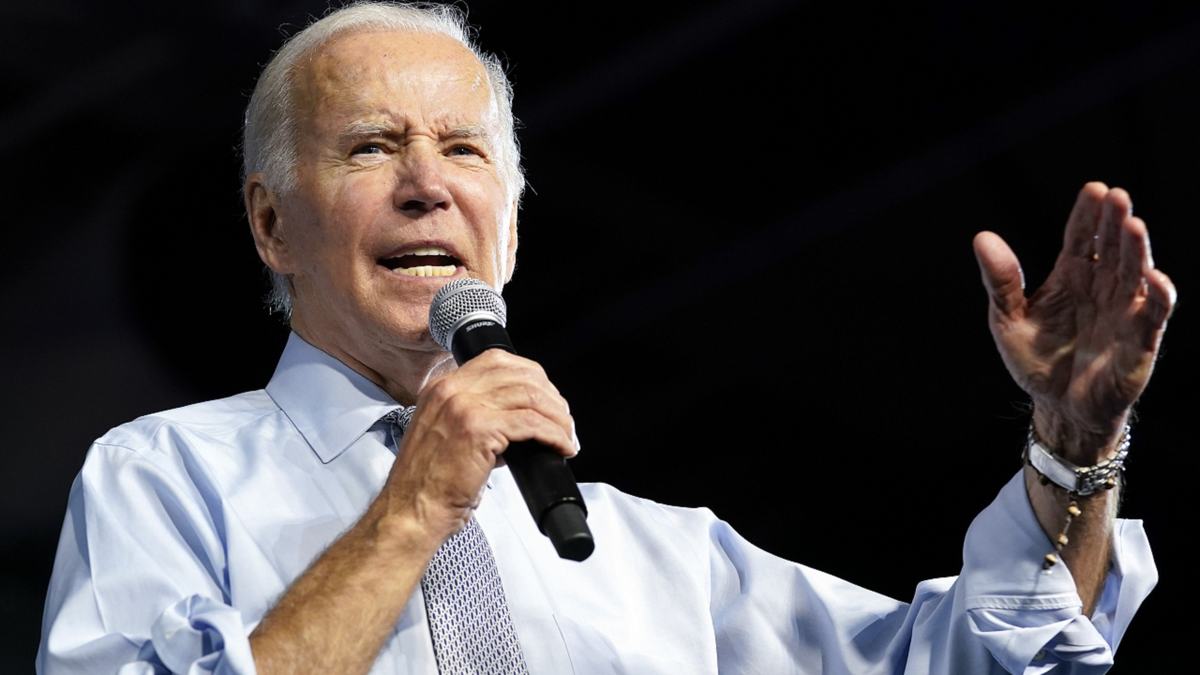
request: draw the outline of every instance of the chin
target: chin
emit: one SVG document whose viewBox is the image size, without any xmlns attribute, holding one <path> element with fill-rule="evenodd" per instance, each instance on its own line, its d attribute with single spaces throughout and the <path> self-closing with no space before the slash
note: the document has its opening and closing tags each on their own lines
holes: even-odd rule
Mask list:
<svg viewBox="0 0 1200 675">
<path fill-rule="evenodd" d="M 382 332 L 386 334 L 380 336 L 381 340 L 399 346 L 410 349 L 418 349 L 432 351 L 442 351 L 432 338 L 428 329 L 428 304 L 423 304 L 417 312 L 407 308 L 389 314 L 381 324 Z"/>
</svg>

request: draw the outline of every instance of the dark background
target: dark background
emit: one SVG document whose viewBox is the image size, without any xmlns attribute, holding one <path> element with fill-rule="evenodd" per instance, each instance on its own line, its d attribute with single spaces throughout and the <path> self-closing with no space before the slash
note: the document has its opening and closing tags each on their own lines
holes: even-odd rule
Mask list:
<svg viewBox="0 0 1200 675">
<path fill-rule="evenodd" d="M 1022 258 L 1031 291 L 1049 273 L 1075 193 L 1088 179 L 1128 188 L 1152 232 L 1156 262 L 1177 282 L 1182 298 L 1134 431 L 1125 516 L 1145 519 L 1162 578 L 1123 642 L 1115 673 L 1170 672 L 1190 638 L 1183 618 L 1198 600 L 1187 548 L 1195 534 L 1190 382 L 1197 375 L 1190 293 L 1197 292 L 1195 205 L 1200 149 L 1200 13 L 1162 2 L 889 3 L 769 1 L 530 3 L 476 1 L 468 6 L 484 47 L 505 56 L 513 79 L 528 177 L 517 275 L 508 290 L 511 335 L 523 353 L 542 362 L 572 405 L 584 446 L 575 473 L 665 503 L 707 506 L 767 550 L 906 600 L 919 580 L 958 572 L 966 527 L 1015 471 L 1028 417 L 1025 395 L 1010 381 L 992 344 L 970 238 L 982 228 L 1001 233 Z M 92 439 L 135 416 L 266 385 L 287 330 L 260 307 L 266 286 L 241 210 L 237 151 L 241 116 L 260 66 L 288 34 L 325 9 L 322 2 L 7 1 L 0 12 L 0 163 L 5 241 L 0 268 L 0 398 L 5 443 L 0 483 L 0 658 L 5 672 L 29 672 L 37 644 L 43 598 L 70 484 Z"/>
</svg>

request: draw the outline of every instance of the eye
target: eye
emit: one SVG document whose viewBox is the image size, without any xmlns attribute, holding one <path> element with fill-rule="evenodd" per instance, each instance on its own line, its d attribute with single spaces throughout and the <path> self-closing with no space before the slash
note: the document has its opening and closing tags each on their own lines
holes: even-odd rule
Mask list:
<svg viewBox="0 0 1200 675">
<path fill-rule="evenodd" d="M 448 156 L 477 156 L 482 154 L 472 147 L 462 145 L 458 145 L 451 148 L 448 152 Z"/>
<path fill-rule="evenodd" d="M 367 154 L 381 154 L 385 151 L 381 145 L 373 143 L 365 144 L 354 149 L 351 153 L 352 155 Z"/>
</svg>

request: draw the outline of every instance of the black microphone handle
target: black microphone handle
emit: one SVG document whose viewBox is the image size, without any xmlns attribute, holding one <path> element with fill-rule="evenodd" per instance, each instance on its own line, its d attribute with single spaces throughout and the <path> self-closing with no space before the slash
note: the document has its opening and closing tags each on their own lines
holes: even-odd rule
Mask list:
<svg viewBox="0 0 1200 675">
<path fill-rule="evenodd" d="M 555 451 L 535 441 L 530 440 L 510 443 L 503 456 L 538 527 L 551 541 L 560 557 L 581 562 L 594 551 L 594 540 L 586 521 L 586 506 L 572 473 L 564 458 Z M 462 326 L 455 331 L 451 345 L 453 355 L 459 365 L 489 349 L 501 349 L 516 354 L 505 329 L 498 322 L 488 319 L 480 319 Z"/>
</svg>

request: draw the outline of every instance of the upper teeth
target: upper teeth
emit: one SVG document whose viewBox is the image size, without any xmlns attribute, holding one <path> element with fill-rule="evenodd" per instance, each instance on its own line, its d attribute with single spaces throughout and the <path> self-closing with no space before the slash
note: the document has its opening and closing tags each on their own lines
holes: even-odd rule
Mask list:
<svg viewBox="0 0 1200 675">
<path fill-rule="evenodd" d="M 431 255 L 450 256 L 447 250 L 439 246 L 433 246 L 429 247 L 423 247 L 412 250 L 401 255 L 429 256 Z"/>
</svg>

